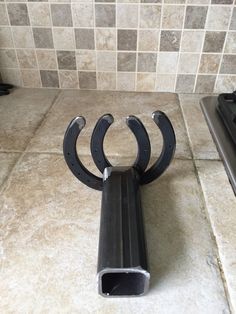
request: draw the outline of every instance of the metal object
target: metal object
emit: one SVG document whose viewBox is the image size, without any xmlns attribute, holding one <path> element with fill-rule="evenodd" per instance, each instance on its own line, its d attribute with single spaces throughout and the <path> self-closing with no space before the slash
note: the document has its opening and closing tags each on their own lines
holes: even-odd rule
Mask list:
<svg viewBox="0 0 236 314">
<path fill-rule="evenodd" d="M 217 148 L 220 156 L 224 164 L 226 171 L 235 194 L 236 194 L 236 147 L 233 142 L 226 128 L 217 111 L 218 101 L 216 96 L 211 96 L 207 97 L 204 97 L 200 102 L 201 107 L 204 114 L 210 131 Z"/>
<path fill-rule="evenodd" d="M 166 169 L 169 165 L 174 155 L 176 143 L 174 130 L 167 116 L 163 112 L 157 111 L 153 113 L 152 118 L 161 131 L 163 136 L 163 146 L 162 151 L 158 159 L 149 170 L 145 171 L 150 159 L 151 151 L 149 138 L 145 128 L 140 120 L 134 116 L 128 116 L 126 120 L 127 125 L 133 133 L 137 141 L 138 147 L 138 152 L 137 157 L 134 163 L 131 167 L 113 167 L 104 154 L 103 145 L 105 135 L 109 127 L 113 121 L 112 115 L 108 114 L 103 115 L 98 121 L 94 129 L 91 139 L 91 153 L 94 161 L 97 167 L 103 175 L 103 179 L 94 175 L 85 168 L 80 161 L 76 151 L 76 142 L 79 135 L 85 124 L 85 119 L 82 117 L 75 117 L 69 125 L 65 135 L 63 147 L 64 155 L 67 165 L 78 179 L 89 187 L 102 191 L 102 200 L 99 245 L 98 260 L 98 289 L 100 294 L 105 297 L 138 296 L 145 294 L 148 290 L 150 275 L 148 268 L 144 228 L 140 195 L 140 185 L 149 183 L 159 177 Z"/>
</svg>

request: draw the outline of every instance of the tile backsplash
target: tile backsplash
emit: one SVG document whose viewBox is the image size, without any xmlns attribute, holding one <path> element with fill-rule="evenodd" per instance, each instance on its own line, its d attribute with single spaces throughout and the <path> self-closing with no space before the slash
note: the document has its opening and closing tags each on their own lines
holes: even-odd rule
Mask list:
<svg viewBox="0 0 236 314">
<path fill-rule="evenodd" d="M 109 90 L 186 92 L 205 93 L 231 91 L 236 88 L 236 3 L 232 0 L 174 0 L 120 0 L 89 1 L 71 0 L 28 1 L 24 0 L 14 1 L 0 1 L 0 70 L 3 81 L 26 87 L 50 87 Z"/>
</svg>

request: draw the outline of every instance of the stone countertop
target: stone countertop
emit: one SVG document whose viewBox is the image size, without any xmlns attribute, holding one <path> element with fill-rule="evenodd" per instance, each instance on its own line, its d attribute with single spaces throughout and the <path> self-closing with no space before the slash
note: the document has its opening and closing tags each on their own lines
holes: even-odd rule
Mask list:
<svg viewBox="0 0 236 314">
<path fill-rule="evenodd" d="M 0 283 L 0 312 L 5 313 L 167 313 L 228 313 L 236 310 L 236 200 L 200 109 L 199 99 L 205 95 L 190 94 L 180 95 L 169 93 L 140 93 L 31 89 L 16 89 L 12 94 L 0 98 L 0 233 L 1 237 L 0 256 L 1 262 Z M 130 164 L 136 155 L 136 145 L 134 137 L 125 125 L 124 118 L 130 114 L 136 115 L 143 121 L 151 138 L 153 159 L 159 154 L 162 142 L 160 132 L 151 119 L 151 113 L 156 110 L 163 110 L 172 122 L 176 133 L 177 145 L 175 157 L 171 165 L 161 178 L 142 188 L 142 197 L 151 276 L 150 292 L 145 296 L 138 298 L 106 299 L 97 294 L 96 271 L 101 193 L 90 189 L 78 182 L 67 168 L 62 155 L 62 143 L 65 130 L 71 119 L 77 115 L 84 115 L 87 122 L 76 147 L 85 165 L 95 171 L 89 152 L 89 140 L 96 121 L 103 113 L 111 112 L 116 120 L 109 130 L 105 142 L 105 150 L 110 160 L 117 165 Z"/>
</svg>

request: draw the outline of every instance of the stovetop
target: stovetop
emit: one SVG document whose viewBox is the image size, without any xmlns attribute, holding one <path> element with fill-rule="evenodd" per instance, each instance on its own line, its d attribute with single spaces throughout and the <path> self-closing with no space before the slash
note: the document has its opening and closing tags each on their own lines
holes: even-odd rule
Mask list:
<svg viewBox="0 0 236 314">
<path fill-rule="evenodd" d="M 218 96 L 210 96 L 208 97 L 204 97 L 200 102 L 201 107 L 206 119 L 209 128 L 217 148 L 220 156 L 223 162 L 230 182 L 236 196 L 236 146 L 231 137 L 229 132 L 224 124 L 222 119 L 217 111 L 218 101 Z"/>
</svg>

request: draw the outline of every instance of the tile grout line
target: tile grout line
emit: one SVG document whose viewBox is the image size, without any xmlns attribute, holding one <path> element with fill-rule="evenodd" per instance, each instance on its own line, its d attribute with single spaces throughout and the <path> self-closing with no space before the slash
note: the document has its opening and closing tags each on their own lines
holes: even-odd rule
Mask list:
<svg viewBox="0 0 236 314">
<path fill-rule="evenodd" d="M 29 139 L 23 151 L 21 152 L 19 157 L 16 162 L 13 166 L 6 178 L 1 185 L 0 190 L 0 196 L 5 191 L 11 178 L 11 177 L 15 170 L 18 166 L 27 152 L 27 148 L 29 145 L 29 144 L 38 131 L 41 127 L 46 118 L 47 118 L 48 114 L 53 106 L 57 101 L 61 93 L 60 89 L 52 101 L 51 106 L 50 104 L 49 108 L 44 115 L 42 119 L 34 131 L 32 135 Z"/>
<path fill-rule="evenodd" d="M 33 31 L 33 27 L 34 27 L 31 23 L 31 14 L 29 14 L 29 4 L 27 1 L 26 3 L 28 13 L 28 17 L 30 22 L 30 27 L 29 27 L 31 35 L 32 35 L 33 43 L 34 47 L 33 46 L 32 50 L 34 49 L 34 53 L 36 61 L 37 69 L 40 81 L 40 88 L 44 87 L 42 86 L 42 82 L 40 73 L 39 68 L 38 58 L 37 56 L 35 44 Z M 28 86 L 31 87 L 32 89 L 32 86 Z M 49 10 L 50 12 L 50 9 Z M 23 85 L 24 87 L 24 84 Z"/>
<path fill-rule="evenodd" d="M 138 91 L 137 87 L 138 79 L 138 57 L 139 45 L 139 41 L 140 25 L 140 11 L 141 7 L 139 2 L 138 5 L 138 25 L 136 29 L 137 29 L 137 37 L 136 50 L 135 52 L 136 56 L 135 73 L 134 91 L 136 92 Z"/>
<path fill-rule="evenodd" d="M 194 83 L 193 90 L 192 92 L 195 93 L 197 84 L 198 77 L 199 75 L 199 71 L 201 63 L 202 56 L 204 52 L 203 51 L 205 40 L 206 32 L 205 25 L 207 25 L 210 12 L 209 7 L 207 10 L 207 14 L 204 27 L 203 32 L 203 38 L 201 46 L 201 50 L 199 52 L 199 57 L 197 69 Z M 206 75 L 210 75 L 209 73 L 205 73 Z M 215 82 L 217 78 L 218 77 L 216 77 Z M 214 91 L 214 88 L 213 89 Z"/>
<path fill-rule="evenodd" d="M 187 126 L 185 117 L 183 113 L 183 109 L 181 105 L 180 99 L 178 94 L 179 103 L 179 107 L 181 112 L 189 143 L 190 152 L 192 156 L 192 160 L 194 171 L 199 189 L 199 195 L 202 202 L 203 207 L 205 215 L 209 224 L 210 232 L 213 237 L 211 237 L 216 249 L 216 255 L 217 263 L 222 283 L 224 290 L 225 296 L 230 312 L 233 313 L 232 308 L 230 297 L 228 290 L 228 288 L 223 269 L 221 266 L 222 264 L 221 262 L 219 249 L 217 241 L 214 232 L 211 222 L 211 221 L 207 207 L 206 201 L 198 171 L 191 144 L 190 139 L 190 134 L 189 134 Z"/>
<path fill-rule="evenodd" d="M 7 17 L 8 25 L 10 29 L 11 36 L 13 44 L 13 49 L 16 57 L 16 61 L 18 66 L 17 70 L 19 71 L 20 79 L 20 83 L 22 87 L 23 83 L 21 72 L 21 69 L 17 53 L 15 45 L 15 41 L 13 35 L 12 26 L 10 22 L 10 19 L 8 9 L 7 2 L 6 5 L 6 13 Z"/>
<path fill-rule="evenodd" d="M 183 35 L 185 28 L 184 28 L 186 16 L 187 6 L 186 2 L 184 5 L 184 15 L 183 19 L 181 32 L 180 43 L 178 53 L 178 58 L 176 68 L 175 78 L 174 89 L 175 94 L 176 92 L 177 83 L 179 72 L 178 72 L 180 61 L 181 51 L 182 49 Z"/>
<path fill-rule="evenodd" d="M 233 14 L 234 8 L 234 4 L 235 3 L 231 4 L 230 9 L 231 7 L 231 11 L 229 19 L 228 25 L 226 29 L 223 31 L 227 34 L 225 34 L 225 38 L 221 53 L 220 54 L 220 60 L 218 70 L 216 74 L 216 78 L 215 83 L 213 89 L 214 93 L 216 90 L 216 88 L 219 76 L 223 58 L 226 44 L 228 36 L 228 34 L 230 27 Z M 229 75 L 231 74 L 226 74 Z"/>
</svg>

